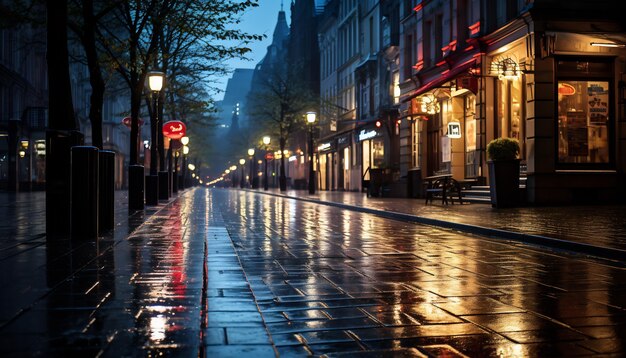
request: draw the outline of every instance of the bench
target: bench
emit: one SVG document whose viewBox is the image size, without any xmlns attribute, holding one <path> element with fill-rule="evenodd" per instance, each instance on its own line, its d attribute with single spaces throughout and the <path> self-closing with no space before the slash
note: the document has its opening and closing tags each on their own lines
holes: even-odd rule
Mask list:
<svg viewBox="0 0 626 358">
<path fill-rule="evenodd" d="M 424 178 L 426 186 L 425 193 L 426 200 L 425 204 L 432 203 L 435 197 L 441 197 L 442 204 L 448 204 L 448 199 L 450 199 L 450 203 L 454 204 L 455 195 L 461 205 L 462 203 L 462 188 L 459 182 L 452 178 L 452 175 L 448 174 L 444 174 L 442 175 L 437 175 Z"/>
</svg>

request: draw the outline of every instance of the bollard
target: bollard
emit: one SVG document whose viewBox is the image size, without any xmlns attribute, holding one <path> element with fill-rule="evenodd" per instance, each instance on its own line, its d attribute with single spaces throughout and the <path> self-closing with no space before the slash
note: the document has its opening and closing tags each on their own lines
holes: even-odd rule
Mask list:
<svg viewBox="0 0 626 358">
<path fill-rule="evenodd" d="M 46 166 L 49 170 L 46 170 L 46 232 L 49 238 L 60 236 L 65 236 L 70 234 L 71 219 L 70 204 L 70 181 L 71 169 L 70 165 L 71 149 L 74 146 L 78 146 L 83 144 L 83 137 L 81 132 L 53 130 L 50 129 L 46 131 Z"/>
<path fill-rule="evenodd" d="M 144 166 L 140 165 L 130 165 L 129 168 L 129 210 L 143 210 L 144 208 L 145 185 L 144 172 Z"/>
<path fill-rule="evenodd" d="M 168 200 L 169 198 L 169 194 L 168 196 L 169 190 L 168 188 L 169 184 L 169 175 L 167 171 L 159 171 L 158 173 L 159 191 L 158 189 L 159 195 L 159 200 Z"/>
<path fill-rule="evenodd" d="M 115 192 L 115 151 L 100 150 L 99 153 L 99 226 L 100 234 L 114 228 L 114 214 Z"/>
<path fill-rule="evenodd" d="M 159 183 L 159 175 L 148 175 L 145 177 L 146 189 L 146 205 L 158 205 L 159 195 L 158 189 Z"/>
<path fill-rule="evenodd" d="M 70 186 L 70 233 L 73 238 L 97 238 L 98 232 L 98 148 L 90 146 L 75 146 L 71 148 L 71 158 L 70 163 L 71 167 Z"/>
<path fill-rule="evenodd" d="M 168 198 L 172 197 L 173 195 L 173 173 L 172 171 L 168 171 Z"/>
</svg>

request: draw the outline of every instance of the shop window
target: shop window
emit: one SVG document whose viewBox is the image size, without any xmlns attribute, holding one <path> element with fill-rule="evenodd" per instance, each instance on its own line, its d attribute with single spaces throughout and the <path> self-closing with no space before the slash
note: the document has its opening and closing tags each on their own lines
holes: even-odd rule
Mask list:
<svg viewBox="0 0 626 358">
<path fill-rule="evenodd" d="M 559 80 L 557 89 L 558 95 L 558 163 L 570 164 L 574 163 L 587 164 L 606 164 L 610 162 L 610 114 L 610 81 L 575 81 Z"/>
<path fill-rule="evenodd" d="M 497 89 L 498 103 L 497 112 L 499 120 L 497 122 L 497 137 L 507 137 L 517 139 L 522 147 L 520 154 L 523 160 L 525 158 L 524 141 L 524 115 L 523 111 L 524 107 L 524 103 L 521 78 L 518 77 L 514 79 L 503 79 L 497 81 Z"/>
<path fill-rule="evenodd" d="M 375 138 L 377 139 L 372 139 L 372 167 L 375 168 L 380 168 L 384 166 L 384 142 L 382 138 Z"/>
</svg>

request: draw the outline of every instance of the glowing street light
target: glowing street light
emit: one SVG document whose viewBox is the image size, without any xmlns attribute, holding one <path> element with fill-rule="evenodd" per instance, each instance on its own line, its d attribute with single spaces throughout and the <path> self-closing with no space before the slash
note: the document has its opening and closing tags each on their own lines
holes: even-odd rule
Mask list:
<svg viewBox="0 0 626 358">
<path fill-rule="evenodd" d="M 268 191 L 269 185 L 269 179 L 267 174 L 268 162 L 268 154 L 269 156 L 268 148 L 271 141 L 271 140 L 270 136 L 264 136 L 262 140 L 264 145 L 265 145 L 265 154 L 264 158 L 265 162 L 264 173 L 264 179 L 263 177 L 264 183 L 264 190 Z"/>
<path fill-rule="evenodd" d="M 313 164 L 314 157 L 313 148 L 313 126 L 316 120 L 316 112 L 307 112 L 306 117 L 307 122 L 309 125 L 309 182 L 308 184 L 309 194 L 315 194 L 315 176 Z"/>
</svg>

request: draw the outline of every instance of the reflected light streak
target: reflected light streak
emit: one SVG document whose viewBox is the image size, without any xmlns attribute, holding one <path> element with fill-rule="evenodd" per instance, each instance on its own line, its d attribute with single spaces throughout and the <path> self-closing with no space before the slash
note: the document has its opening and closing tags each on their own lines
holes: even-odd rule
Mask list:
<svg viewBox="0 0 626 358">
<path fill-rule="evenodd" d="M 150 318 L 149 330 L 150 332 L 150 339 L 157 343 L 165 339 L 165 334 L 167 327 L 167 318 L 162 315 L 158 315 Z"/>
</svg>

